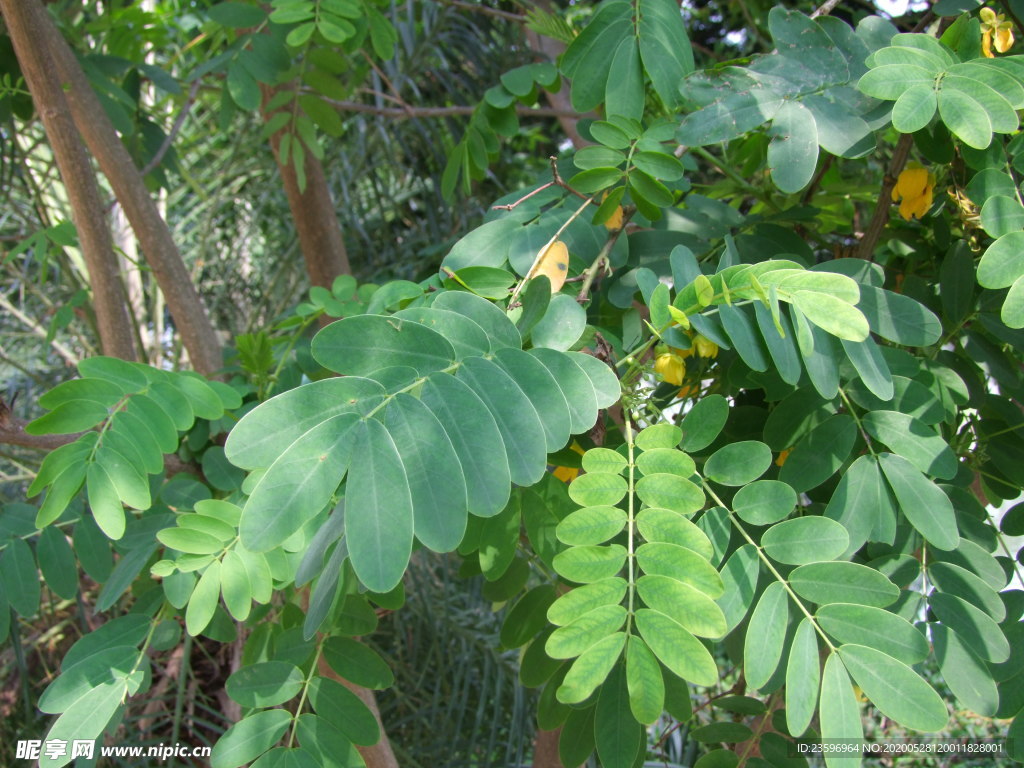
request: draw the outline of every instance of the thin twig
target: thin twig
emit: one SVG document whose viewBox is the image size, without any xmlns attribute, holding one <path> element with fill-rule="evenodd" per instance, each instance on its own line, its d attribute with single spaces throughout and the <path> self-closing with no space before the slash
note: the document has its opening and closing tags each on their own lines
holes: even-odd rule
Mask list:
<svg viewBox="0 0 1024 768">
<path fill-rule="evenodd" d="M 526 275 L 516 286 L 510 298 L 510 305 L 514 302 L 525 285 L 534 275 L 535 270 L 546 252 L 558 239 L 561 235 L 572 223 L 577 218 L 583 213 L 593 200 L 592 198 L 585 198 L 584 202 L 559 228 L 549 240 L 539 251 Z"/>
<path fill-rule="evenodd" d="M 0 294 L 0 306 L 7 311 L 23 324 L 37 336 L 45 340 L 48 334 L 45 328 L 10 302 L 5 295 Z M 79 358 L 68 348 L 54 338 L 50 343 L 54 349 L 65 361 L 69 366 L 76 366 Z"/>
<path fill-rule="evenodd" d="M 905 166 L 913 141 L 913 134 L 902 134 L 896 146 L 886 174 L 883 179 L 882 185 L 871 220 L 861 239 L 857 252 L 857 257 L 871 261 L 876 246 L 889 218 L 892 201 L 891 195 L 899 174 Z"/>
<path fill-rule="evenodd" d="M 193 82 L 187 99 L 170 130 L 156 153 L 140 171 L 141 176 L 146 176 L 160 165 L 165 155 L 173 144 L 185 121 L 197 97 L 202 80 L 198 79 Z"/>
<path fill-rule="evenodd" d="M 625 229 L 630 219 L 636 211 L 635 206 L 628 206 L 623 209 L 623 220 L 621 226 L 611 231 L 598 256 L 583 274 L 584 280 L 576 299 L 578 303 L 584 303 L 589 297 L 589 293 L 599 273 L 607 267 L 609 256 L 617 241 Z"/>
<path fill-rule="evenodd" d="M 542 185 L 536 189 L 530 192 L 514 202 L 509 204 L 499 205 L 492 206 L 492 210 L 502 210 L 511 211 L 519 205 L 537 194 L 555 185 L 556 182 L 551 181 Z"/>
<path fill-rule="evenodd" d="M 809 16 L 813 19 L 823 16 L 829 15 L 834 8 L 839 4 L 840 0 L 827 0 Z"/>
<path fill-rule="evenodd" d="M 438 107 L 423 107 L 411 106 L 407 108 L 395 107 L 384 107 L 352 101 L 328 99 L 322 100 L 339 111 L 364 113 L 399 119 L 420 118 L 437 118 L 472 115 L 477 107 L 465 105 Z M 531 107 L 519 104 L 515 107 L 518 116 L 549 117 L 579 117 L 578 112 L 541 106 Z"/>
</svg>

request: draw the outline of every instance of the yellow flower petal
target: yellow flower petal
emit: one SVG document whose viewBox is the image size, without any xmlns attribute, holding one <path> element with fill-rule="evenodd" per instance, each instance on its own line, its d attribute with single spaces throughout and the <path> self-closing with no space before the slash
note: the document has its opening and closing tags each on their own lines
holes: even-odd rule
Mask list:
<svg viewBox="0 0 1024 768">
<path fill-rule="evenodd" d="M 699 356 L 707 358 L 716 358 L 719 350 L 718 344 L 698 334 L 693 341 L 693 346 Z"/>
<path fill-rule="evenodd" d="M 980 11 L 980 17 L 983 24 L 992 25 L 996 24 L 998 20 L 996 12 L 988 7 L 983 7 Z"/>
<path fill-rule="evenodd" d="M 656 373 L 663 381 L 677 386 L 681 385 L 685 374 L 685 364 L 682 358 L 675 354 L 670 353 L 666 353 L 658 356 L 655 361 L 654 369 Z"/>
<path fill-rule="evenodd" d="M 992 33 L 991 29 L 986 29 L 982 35 L 982 51 L 984 56 L 988 58 L 994 58 L 991 48 L 991 43 Z"/>
<path fill-rule="evenodd" d="M 569 483 L 579 475 L 580 471 L 578 468 L 572 468 L 560 466 L 556 466 L 552 472 L 555 478 L 565 483 Z"/>
<path fill-rule="evenodd" d="M 1000 53 L 1005 53 L 1013 46 L 1014 40 L 1012 29 L 1010 25 L 1000 25 L 995 32 L 995 49 Z"/>
</svg>

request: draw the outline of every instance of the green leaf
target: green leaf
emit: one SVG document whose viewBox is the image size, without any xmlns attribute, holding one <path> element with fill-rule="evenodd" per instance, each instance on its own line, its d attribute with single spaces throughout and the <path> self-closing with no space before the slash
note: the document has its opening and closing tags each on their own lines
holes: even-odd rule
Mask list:
<svg viewBox="0 0 1024 768">
<path fill-rule="evenodd" d="M 709 562 L 692 550 L 672 544 L 659 542 L 647 542 L 638 548 L 635 555 L 637 562 L 645 573 L 663 575 L 690 585 L 713 598 L 717 598 L 723 593 L 724 587 L 721 577 Z"/>
<path fill-rule="evenodd" d="M 325 327 L 314 337 L 311 349 L 314 358 L 325 367 L 343 374 L 358 376 L 396 365 L 413 367 L 421 376 L 449 367 L 455 359 L 455 352 L 450 342 L 438 333 L 416 322 L 379 315 L 357 315 L 344 318 Z"/>
<path fill-rule="evenodd" d="M 935 732 L 944 729 L 948 721 L 948 712 L 940 697 L 924 680 L 905 664 L 880 651 L 861 645 L 848 644 L 839 647 L 838 652 L 844 664 L 860 687 L 882 713 L 906 727 L 925 732 Z"/>
<path fill-rule="evenodd" d="M 212 619 L 217 606 L 221 590 L 220 575 L 221 564 L 219 560 L 215 560 L 207 566 L 191 594 L 185 615 L 186 629 L 190 635 L 195 636 L 202 632 L 209 624 Z"/>
<path fill-rule="evenodd" d="M 587 320 L 585 310 L 573 297 L 560 293 L 552 296 L 546 313 L 534 327 L 531 335 L 533 346 L 566 351 L 576 344 L 585 329 Z"/>
<path fill-rule="evenodd" d="M 794 335 L 787 316 L 776 309 L 774 318 L 772 311 L 760 303 L 754 303 L 755 315 L 761 334 L 765 341 L 770 355 L 781 378 L 788 383 L 795 384 L 799 381 L 802 369 L 798 352 L 795 345 Z M 776 320 L 780 324 L 778 329 L 775 324 Z"/>
<path fill-rule="evenodd" d="M 554 625 L 563 626 L 583 615 L 600 607 L 619 603 L 626 593 L 626 581 L 614 575 L 573 589 L 558 597 L 547 610 L 547 619 Z"/>
<path fill-rule="evenodd" d="M 863 313 L 856 307 L 829 294 L 810 291 L 796 291 L 791 295 L 791 300 L 811 322 L 833 336 L 840 339 L 858 342 L 866 339 L 869 334 L 869 324 Z"/>
<path fill-rule="evenodd" d="M 107 537 L 113 540 L 120 539 L 124 534 L 126 522 L 123 508 L 115 485 L 104 467 L 99 464 L 94 463 L 87 465 L 86 476 L 87 494 L 90 508 L 96 522 Z"/>
<path fill-rule="evenodd" d="M 811 618 L 804 618 L 798 626 L 794 636 L 786 669 L 785 703 L 787 728 L 791 735 L 798 737 L 806 731 L 814 714 L 818 697 L 821 672 L 817 634 Z"/>
<path fill-rule="evenodd" d="M 893 125 L 900 133 L 914 133 L 927 127 L 935 113 L 937 106 L 937 98 L 933 85 L 919 84 L 909 88 L 900 95 L 893 108 L 892 119 Z"/>
<path fill-rule="evenodd" d="M 70 600 L 74 598 L 78 590 L 78 573 L 74 554 L 63 531 L 51 526 L 44 529 L 39 536 L 36 551 L 40 570 L 50 590 L 60 597 Z M 2 578 L 7 589 L 15 585 L 9 585 L 6 578 Z"/>
<path fill-rule="evenodd" d="M 602 764 L 606 766 L 632 766 L 640 754 L 642 746 L 646 746 L 646 729 L 626 714 L 630 700 L 627 684 L 625 666 L 620 663 L 613 668 L 600 692 L 595 713 L 595 736 L 597 752 Z"/>
<path fill-rule="evenodd" d="M 578 656 L 600 641 L 619 630 L 625 621 L 627 614 L 625 607 L 616 604 L 597 607 L 554 631 L 545 643 L 545 651 L 552 659 L 570 659 Z"/>
<path fill-rule="evenodd" d="M 110 682 L 106 682 L 87 692 L 73 703 L 54 723 L 44 739 L 67 745 L 74 740 L 98 739 L 119 709 L 127 693 L 128 685 L 126 679 L 122 678 Z M 47 759 L 45 750 L 38 764 L 53 768 L 67 764 L 71 758 L 70 749 L 51 759 Z"/>
<path fill-rule="evenodd" d="M 329 722 L 336 724 L 348 739 L 357 745 L 368 746 L 377 743 L 380 737 L 380 729 L 374 716 L 364 703 L 353 693 L 340 683 L 324 677 L 314 677 L 308 688 L 309 698 L 317 714 Z"/>
<path fill-rule="evenodd" d="M 900 591 L 885 575 L 867 566 L 848 562 L 822 562 L 799 566 L 790 575 L 790 585 L 800 596 L 817 604 L 848 603 L 880 607 L 884 607 L 892 603 L 899 597 Z"/>
<path fill-rule="evenodd" d="M 261 404 L 244 416 L 230 432 L 225 447 L 226 455 L 232 463 L 245 469 L 269 468 L 280 457 L 283 447 L 289 446 L 319 424 L 344 413 L 355 413 L 364 415 L 380 404 L 385 392 L 380 384 L 369 379 L 349 376 L 328 378 L 287 391 Z"/>
<path fill-rule="evenodd" d="M 450 341 L 459 359 L 471 356 L 487 354 L 490 350 L 490 342 L 484 330 L 471 319 L 456 312 L 430 307 L 411 307 L 395 312 L 394 317 L 411 320 L 438 332 Z M 476 270 L 492 271 L 487 267 L 468 267 L 460 271 L 459 275 Z M 374 293 L 374 299 L 384 293 L 383 289 Z M 419 286 L 415 286 L 417 291 L 421 290 Z"/>
<path fill-rule="evenodd" d="M 266 15 L 263 9 L 240 2 L 221 2 L 209 8 L 208 13 L 211 19 L 222 25 L 238 29 L 257 26 L 265 20 Z"/>
<path fill-rule="evenodd" d="M 500 636 L 502 646 L 506 648 L 517 648 L 527 644 L 532 638 L 548 626 L 546 613 L 555 601 L 556 593 L 554 586 L 549 584 L 541 584 L 527 591 L 509 610 L 502 624 Z"/>
<path fill-rule="evenodd" d="M 942 88 L 938 94 L 938 109 L 940 117 L 950 131 L 970 147 L 977 149 L 985 149 L 991 143 L 993 127 L 990 117 L 982 104 L 963 91 L 955 88 Z"/>
<path fill-rule="evenodd" d="M 567 545 L 588 545 L 604 543 L 623 530 L 627 521 L 626 511 L 610 506 L 585 507 L 570 514 L 559 523 L 556 532 L 558 539 Z"/>
<path fill-rule="evenodd" d="M 684 176 L 684 168 L 681 162 L 673 155 L 662 152 L 645 151 L 635 153 L 632 159 L 637 168 L 657 179 L 667 181 L 676 181 Z"/>
<path fill-rule="evenodd" d="M 742 621 L 753 602 L 757 583 L 760 564 L 756 549 L 753 544 L 745 544 L 734 552 L 726 561 L 721 570 L 721 578 L 723 582 L 723 593 L 717 600 L 726 618 L 727 627 L 730 632 Z"/>
<path fill-rule="evenodd" d="M 343 413 L 319 423 L 284 449 L 252 490 L 243 510 L 239 528 L 241 539 L 246 548 L 254 552 L 268 551 L 280 545 L 325 508 L 336 491 L 349 465 L 354 437 L 359 419 L 355 413 Z"/>
<path fill-rule="evenodd" d="M 664 614 L 698 637 L 718 638 L 726 634 L 727 627 L 725 617 L 718 605 L 704 593 L 687 584 L 667 576 L 655 575 L 644 575 L 637 582 L 637 591 L 644 603 L 650 608 Z"/>
<path fill-rule="evenodd" d="M 494 360 L 517 382 L 536 409 L 541 420 L 546 440 L 546 449 L 549 453 L 559 450 L 565 446 L 571 433 L 572 420 L 569 408 L 561 389 L 548 369 L 536 358 L 520 350 L 502 349 L 495 354 Z"/>
<path fill-rule="evenodd" d="M 756 479 L 766 471 L 772 462 L 771 452 L 767 445 L 758 441 L 740 441 L 724 446 L 709 457 L 704 467 L 704 473 L 709 479 L 722 485 L 737 486 L 744 485 Z"/>
<path fill-rule="evenodd" d="M 31 618 L 39 609 L 41 590 L 35 561 L 31 549 L 23 538 L 11 538 L 0 557 L 0 581 L 11 605 L 18 614 L 24 618 Z"/>
<path fill-rule="evenodd" d="M 1024 328 L 1024 275 L 1013 283 L 1005 299 L 1001 309 L 1000 318 L 1007 327 L 1014 329 Z"/>
<path fill-rule="evenodd" d="M 233 549 L 225 553 L 222 560 L 221 575 L 221 588 L 224 604 L 233 618 L 238 621 L 245 621 L 248 617 L 251 609 L 252 597 L 252 590 L 248 573 L 244 562 L 239 554 Z"/>
<path fill-rule="evenodd" d="M 761 543 L 769 557 L 781 563 L 799 565 L 814 562 L 833 560 L 846 551 L 849 543 L 849 537 L 845 528 L 838 523 L 826 517 L 808 516 L 785 521 L 774 525 L 762 535 Z"/>
<path fill-rule="evenodd" d="M 860 743 L 864 737 L 863 727 L 857 698 L 849 677 L 838 653 L 834 652 L 827 657 L 822 678 L 819 710 L 820 728 L 822 739 L 838 744 L 835 740 L 849 740 L 853 743 Z M 860 753 L 850 755 L 835 751 L 827 751 L 824 756 L 827 768 L 844 768 L 861 765 Z"/>
<path fill-rule="evenodd" d="M 998 689 L 986 664 L 960 636 L 946 625 L 935 623 L 930 626 L 935 657 L 944 681 L 963 705 L 982 716 L 991 717 L 996 714 L 999 703 Z"/>
<path fill-rule="evenodd" d="M 172 527 L 157 531 L 157 540 L 166 546 L 181 552 L 198 555 L 211 554 L 220 554 L 225 548 L 225 544 L 219 539 L 203 531 L 180 527 Z"/>
<path fill-rule="evenodd" d="M 602 473 L 588 473 L 579 476 L 573 480 L 569 487 L 569 496 L 573 501 L 582 506 L 604 506 L 617 504 L 625 495 L 628 488 L 627 481 L 620 474 Z"/>
<path fill-rule="evenodd" d="M 272 707 L 290 700 L 302 689 L 304 681 L 301 671 L 293 664 L 281 661 L 267 661 L 243 667 L 229 677 L 226 683 L 226 689 L 229 696 L 243 706 L 254 708 Z"/>
<path fill-rule="evenodd" d="M 907 346 L 928 346 L 938 341 L 942 333 L 941 322 L 932 312 L 912 298 L 872 286 L 861 286 L 861 299 L 856 307 L 867 317 L 872 331 L 890 341 Z"/>
<path fill-rule="evenodd" d="M 733 499 L 733 509 L 741 519 L 754 525 L 768 525 L 784 519 L 794 510 L 797 500 L 796 492 L 788 484 L 775 480 L 757 480 L 739 489 Z"/>
<path fill-rule="evenodd" d="M 1024 206 L 1015 198 L 1007 196 L 996 195 L 987 199 L 982 206 L 980 215 L 982 225 L 988 234 L 995 238 L 1024 229 Z"/>
<path fill-rule="evenodd" d="M 556 571 L 566 579 L 580 583 L 591 583 L 617 574 L 625 563 L 626 551 L 624 547 L 618 544 L 600 546 L 583 546 L 573 547 L 555 555 L 553 562 Z"/>
<path fill-rule="evenodd" d="M 878 458 L 880 466 L 899 504 L 900 509 L 909 522 L 936 548 L 946 551 L 956 549 L 959 539 L 954 511 L 949 498 L 905 458 L 883 452 Z"/>
<path fill-rule="evenodd" d="M 724 328 L 733 343 L 733 347 L 746 365 L 755 371 L 766 371 L 769 365 L 769 359 L 753 321 L 748 312 L 736 306 L 722 305 L 719 309 L 719 314 Z"/>
<path fill-rule="evenodd" d="M 673 110 L 682 103 L 679 88 L 680 80 L 694 69 L 693 54 L 678 7 L 670 0 L 640 0 L 637 7 L 639 17 L 637 28 L 640 54 L 645 71 L 650 78 L 653 88 L 667 109 Z"/>
<path fill-rule="evenodd" d="M 231 726 L 221 737 L 213 748 L 210 759 L 212 768 L 236 768 L 255 759 L 272 747 L 287 730 L 292 721 L 291 713 L 283 709 L 269 709 L 253 713 Z"/>
<path fill-rule="evenodd" d="M 399 394 L 391 402 L 385 412 L 384 423 L 398 450 L 408 480 L 413 506 L 415 536 L 427 547 L 438 552 L 453 551 L 462 539 L 467 523 L 467 492 L 466 482 L 458 457 L 445 429 L 425 404 L 407 394 Z"/>
<path fill-rule="evenodd" d="M 928 642 L 923 634 L 903 617 L 877 607 L 840 603 L 834 603 L 819 607 L 815 615 L 821 627 L 840 643 L 850 643 L 874 648 L 906 664 L 915 664 L 924 660 L 929 652 Z"/>
<path fill-rule="evenodd" d="M 891 541 L 896 524 L 896 502 L 883 478 L 876 459 L 870 456 L 861 456 L 853 462 L 843 475 L 824 512 L 825 516 L 838 522 L 848 531 L 850 543 L 840 560 L 858 550 L 868 540 Z"/>
<path fill-rule="evenodd" d="M 747 681 L 752 688 L 764 687 L 773 675 L 781 659 L 789 620 L 789 599 L 783 584 L 779 582 L 772 582 L 765 590 L 751 615 L 747 629 L 744 647 L 744 673 Z"/>
<path fill-rule="evenodd" d="M 651 609 L 641 608 L 635 612 L 635 622 L 640 635 L 657 658 L 676 675 L 694 684 L 709 686 L 716 684 L 718 680 L 717 666 L 710 654 L 701 642 L 680 625 L 667 616 Z"/>
<path fill-rule="evenodd" d="M 463 362 L 457 373 L 457 378 L 469 386 L 480 398 L 493 415 L 505 443 L 512 482 L 525 486 L 534 485 L 543 475 L 546 468 L 546 446 L 543 428 L 536 410 L 520 387 L 497 365 L 483 358 L 470 358 Z"/>
<path fill-rule="evenodd" d="M 617 183 L 624 175 L 620 169 L 612 167 L 600 167 L 590 169 L 576 174 L 569 179 L 569 185 L 583 194 L 592 194 L 608 188 Z"/>
<path fill-rule="evenodd" d="M 1024 232 L 1010 232 L 1000 237 L 988 247 L 978 265 L 977 280 L 984 287 L 993 289 L 1008 288 L 1024 274 L 1024 264 L 1019 257 L 1024 244 Z"/>
<path fill-rule="evenodd" d="M 767 160 L 773 182 L 783 193 L 796 193 L 808 185 L 814 173 L 818 156 L 818 133 L 814 116 L 804 105 L 797 101 L 787 101 L 775 114 L 770 132 L 772 139 L 767 150 Z"/>
<path fill-rule="evenodd" d="M 357 685 L 376 690 L 382 690 L 391 686 L 394 681 L 394 675 L 385 660 L 372 649 L 363 643 L 349 638 L 341 637 L 330 637 L 324 642 L 323 649 L 324 657 L 333 670 L 345 679 Z"/>
<path fill-rule="evenodd" d="M 942 623 L 954 631 L 981 658 L 996 664 L 1006 661 L 1010 653 L 1010 646 L 1003 632 L 995 621 L 983 611 L 956 596 L 940 592 L 936 592 L 928 597 L 929 606 Z"/>
<path fill-rule="evenodd" d="M 615 74 L 607 79 L 605 94 L 605 110 L 607 115 L 619 115 L 640 120 L 644 111 L 644 80 L 637 40 L 632 37 L 626 37 L 619 44 L 612 57 L 610 72 Z"/>
<path fill-rule="evenodd" d="M 673 424 L 666 422 L 661 422 L 645 428 L 636 435 L 635 442 L 636 446 L 644 451 L 649 451 L 663 449 L 672 449 L 679 443 L 683 433 L 681 429 Z"/>
<path fill-rule="evenodd" d="M 711 444 L 717 437 L 727 421 L 729 413 L 729 406 L 725 398 L 717 394 L 713 394 L 705 397 L 698 401 L 684 417 L 680 425 L 683 432 L 683 437 L 679 444 L 682 449 L 688 452 L 694 452 L 699 451 Z"/>
<path fill-rule="evenodd" d="M 1006 617 L 1006 607 L 996 591 L 986 581 L 965 568 L 950 563 L 938 561 L 929 563 L 928 575 L 939 590 L 960 597 L 972 605 L 982 609 L 997 622 L 1003 622 Z"/>
<path fill-rule="evenodd" d="M 626 638 L 625 633 L 616 632 L 593 645 L 575 660 L 558 689 L 556 695 L 558 701 L 567 704 L 575 704 L 586 700 L 605 680 L 621 654 Z"/>
<path fill-rule="evenodd" d="M 862 422 L 867 432 L 904 458 L 921 471 L 943 479 L 952 479 L 957 473 L 958 465 L 956 457 L 944 440 L 935 430 L 907 414 L 891 411 L 872 411 L 864 416 Z"/>
<path fill-rule="evenodd" d="M 636 636 L 631 636 L 626 647 L 626 678 L 630 710 L 634 718 L 639 722 L 646 725 L 652 724 L 661 716 L 665 700 L 665 685 L 661 669 L 655 656 L 644 642 Z"/>
<path fill-rule="evenodd" d="M 594 424 L 598 412 L 597 394 L 589 376 L 576 362 L 576 358 L 547 349 L 541 348 L 530 350 L 530 354 L 539 360 L 549 371 L 561 390 L 569 409 L 572 434 L 579 434 L 588 431 Z"/>
<path fill-rule="evenodd" d="M 355 428 L 346 497 L 345 531 L 352 565 L 361 582 L 373 592 L 389 592 L 400 580 L 405 571 L 411 552 L 413 533 L 413 507 L 407 475 L 399 453 L 389 432 L 380 422 L 371 419 L 360 422 Z"/>
<path fill-rule="evenodd" d="M 879 346 L 869 337 L 860 342 L 855 342 L 845 339 L 841 339 L 844 350 L 856 369 L 863 383 L 876 397 L 884 401 L 890 401 L 894 394 L 893 378 Z"/>
<path fill-rule="evenodd" d="M 786 460 L 779 474 L 779 480 L 788 484 L 797 492 L 802 492 L 816 487 L 833 475 L 849 457 L 856 439 L 857 431 L 856 425 L 850 415 L 839 414 L 830 417 L 817 426 L 798 443 Z"/>
<path fill-rule="evenodd" d="M 665 508 L 684 515 L 689 515 L 701 509 L 705 502 L 704 492 L 692 482 L 675 474 L 657 473 L 646 475 L 636 482 L 636 494 L 647 506 Z"/>
<path fill-rule="evenodd" d="M 100 403 L 90 400 L 77 400 L 72 402 L 65 402 L 60 404 L 50 412 L 37 418 L 25 425 L 24 430 L 28 435 L 62 434 L 73 434 L 94 427 L 109 416 L 108 409 Z"/>
<path fill-rule="evenodd" d="M 585 452 L 581 460 L 582 469 L 588 473 L 605 473 L 618 474 L 627 467 L 628 461 L 622 454 L 607 448 L 596 447 Z"/>
<path fill-rule="evenodd" d="M 470 513 L 482 517 L 494 516 L 505 508 L 509 498 L 511 481 L 508 460 L 501 433 L 491 412 L 472 389 L 461 381 L 445 374 L 435 374 L 428 378 L 421 393 L 422 402 L 431 410 L 439 422 L 444 426 L 463 471 L 468 495 L 468 508 Z"/>
<path fill-rule="evenodd" d="M 636 517 L 637 529 L 648 542 L 663 542 L 684 547 L 693 551 L 706 559 L 711 559 L 714 555 L 714 548 L 707 535 L 696 525 L 679 513 L 663 508 L 649 507 L 642 510 Z"/>
</svg>

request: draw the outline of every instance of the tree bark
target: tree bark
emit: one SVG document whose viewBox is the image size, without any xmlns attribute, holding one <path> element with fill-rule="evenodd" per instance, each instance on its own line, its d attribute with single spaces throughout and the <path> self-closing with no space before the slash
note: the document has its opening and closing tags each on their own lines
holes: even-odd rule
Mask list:
<svg viewBox="0 0 1024 768">
<path fill-rule="evenodd" d="M 195 370 L 210 376 L 223 366 L 220 344 L 207 312 L 163 218 L 145 186 L 143 178 L 93 91 L 74 55 L 39 0 L 3 0 L 6 6 L 17 6 L 32 27 L 39 41 L 39 50 L 45 54 L 67 88 L 67 99 L 75 124 L 108 180 L 138 239 L 147 262 L 155 277 Z"/>
<path fill-rule="evenodd" d="M 287 130 L 287 126 L 270 137 L 270 143 L 280 171 L 284 188 L 297 233 L 310 284 L 330 289 L 335 278 L 342 274 L 352 274 L 334 204 L 320 160 L 307 151 L 305 155 L 305 188 L 301 190 L 295 168 L 289 157 L 289 163 L 281 163 L 280 146 L 282 137 Z M 273 94 L 273 90 L 264 87 L 265 103 Z M 269 120 L 273 113 L 264 112 L 264 119 Z"/>
<path fill-rule="evenodd" d="M 33 17 L 34 11 L 43 9 L 23 0 L 0 0 L 0 7 L 22 71 L 43 124 L 71 206 L 71 212 L 88 272 L 101 348 L 104 354 L 130 360 L 137 358 L 127 301 L 97 180 L 69 110 L 68 102 L 46 53 L 45 36 Z"/>
</svg>

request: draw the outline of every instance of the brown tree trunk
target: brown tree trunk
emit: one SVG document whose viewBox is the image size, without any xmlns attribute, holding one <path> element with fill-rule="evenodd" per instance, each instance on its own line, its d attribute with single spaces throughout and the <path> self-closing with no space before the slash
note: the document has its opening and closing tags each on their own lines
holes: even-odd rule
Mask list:
<svg viewBox="0 0 1024 768">
<path fill-rule="evenodd" d="M 34 11 L 43 9 L 23 0 L 0 0 L 0 7 L 22 71 L 43 124 L 71 206 L 73 219 L 88 272 L 101 348 L 104 354 L 131 360 L 136 359 L 136 352 L 126 297 L 98 184 L 87 154 L 72 119 L 66 99 L 48 56 L 43 34 L 33 18 Z"/>
<path fill-rule="evenodd" d="M 223 367 L 220 344 L 208 315 L 164 220 L 145 186 L 143 178 L 118 136 L 71 50 L 38 0 L 3 0 L 5 6 L 16 7 L 32 28 L 41 55 L 45 55 L 67 89 L 67 99 L 75 124 L 108 180 L 138 239 L 147 262 L 157 281 L 194 368 L 209 376 Z"/>
<path fill-rule="evenodd" d="M 310 284 L 330 289 L 335 278 L 342 274 L 352 274 L 334 204 L 320 160 L 307 151 L 304 156 L 305 187 L 301 189 L 295 168 L 290 157 L 288 163 L 281 164 L 280 146 L 282 137 L 288 130 L 287 126 L 270 137 L 270 143 L 281 174 L 283 184 L 298 237 Z M 272 97 L 274 90 L 264 87 L 265 104 Z M 264 120 L 269 120 L 273 113 L 264 112 Z"/>
</svg>

